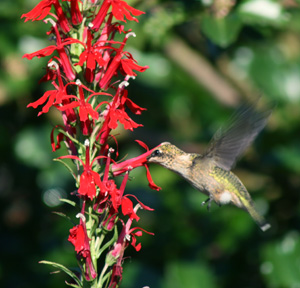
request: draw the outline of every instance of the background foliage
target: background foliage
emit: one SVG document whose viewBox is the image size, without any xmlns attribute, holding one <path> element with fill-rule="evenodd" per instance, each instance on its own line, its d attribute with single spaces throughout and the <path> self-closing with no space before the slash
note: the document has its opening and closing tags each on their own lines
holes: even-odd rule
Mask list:
<svg viewBox="0 0 300 288">
<path fill-rule="evenodd" d="M 214 204 L 210 213 L 200 204 L 206 198 L 174 174 L 154 165 L 150 167 L 154 179 L 163 189 L 160 193 L 148 189 L 144 169 L 137 169 L 131 175 L 134 179 L 127 186 L 146 204 L 156 209 L 153 213 L 145 212 L 140 226 L 155 233 L 155 237 L 145 234 L 142 240 L 143 249 L 137 254 L 133 249 L 127 251 L 128 258 L 125 262 L 123 288 L 150 286 L 167 288 L 196 287 L 300 287 L 300 112 L 300 1 L 287 0 L 277 1 L 263 0 L 235 1 L 183 0 L 171 1 L 161 0 L 135 1 L 130 4 L 148 14 L 139 18 L 141 24 L 130 26 L 138 36 L 128 42 L 140 65 L 149 65 L 150 69 L 130 84 L 130 92 L 135 103 L 149 109 L 135 120 L 145 125 L 132 133 L 117 131 L 121 157 L 138 155 L 143 152 L 132 140 L 139 139 L 153 147 L 163 141 L 169 141 L 190 152 L 202 152 L 214 132 L 228 117 L 239 103 L 262 96 L 264 101 L 276 101 L 277 105 L 265 129 L 234 170 L 248 188 L 260 210 L 264 211 L 272 226 L 270 231 L 263 234 L 249 216 L 235 207 L 228 206 L 220 208 Z M 58 198 L 62 196 L 72 198 L 72 180 L 63 166 L 51 160 L 56 156 L 51 151 L 49 135 L 53 124 L 58 122 L 55 110 L 37 119 L 34 109 L 26 109 L 26 105 L 39 97 L 48 85 L 37 85 L 45 66 L 42 60 L 27 61 L 21 58 L 23 54 L 35 51 L 48 45 L 46 34 L 47 27 L 32 23 L 24 23 L 19 17 L 30 10 L 38 3 L 34 0 L 2 0 L 0 4 L 0 136 L 1 159 L 0 166 L 0 283 L 1 287 L 64 287 L 65 274 L 49 275 L 49 268 L 37 263 L 43 259 L 58 262 L 70 267 L 75 266 L 73 250 L 67 238 L 71 224 L 54 215 L 53 211 L 73 210 L 67 205 L 60 205 Z"/>
</svg>

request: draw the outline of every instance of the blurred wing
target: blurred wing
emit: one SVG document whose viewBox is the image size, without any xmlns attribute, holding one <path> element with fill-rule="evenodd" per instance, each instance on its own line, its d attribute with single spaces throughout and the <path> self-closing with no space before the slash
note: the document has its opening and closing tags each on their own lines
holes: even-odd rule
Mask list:
<svg viewBox="0 0 300 288">
<path fill-rule="evenodd" d="M 233 115 L 230 119 L 228 124 L 225 127 L 221 128 L 216 132 L 211 141 L 208 149 L 202 157 L 212 158 L 217 166 L 226 170 L 231 170 L 233 167 L 237 159 L 251 143 L 257 135 L 264 127 L 266 125 L 267 119 L 270 115 L 272 110 L 270 109 L 263 111 L 257 111 L 254 105 L 250 106 L 241 106 Z"/>
</svg>

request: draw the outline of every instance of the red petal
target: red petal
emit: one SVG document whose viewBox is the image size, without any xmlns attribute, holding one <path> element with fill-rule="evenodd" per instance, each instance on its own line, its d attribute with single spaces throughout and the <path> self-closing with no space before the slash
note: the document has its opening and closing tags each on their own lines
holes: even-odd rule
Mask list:
<svg viewBox="0 0 300 288">
<path fill-rule="evenodd" d="M 96 195 L 96 189 L 95 185 L 94 180 L 91 174 L 86 171 L 84 171 L 81 176 L 80 179 L 80 186 L 78 190 L 78 192 L 80 195 L 87 196 L 92 200 Z"/>
<path fill-rule="evenodd" d="M 69 241 L 74 245 L 75 249 L 75 250 L 78 254 L 82 249 L 83 251 L 85 238 L 85 233 L 83 228 L 82 225 L 78 225 L 70 229 L 70 236 L 69 234 L 68 241 Z"/>
<path fill-rule="evenodd" d="M 131 200 L 125 197 L 123 197 L 122 200 L 122 213 L 125 215 L 131 214 L 133 211 L 133 205 Z"/>
<path fill-rule="evenodd" d="M 140 140 L 135 140 L 138 144 L 148 151 L 149 151 L 149 148 L 148 147 L 145 143 Z"/>
<path fill-rule="evenodd" d="M 144 167 L 146 168 L 147 174 L 147 178 L 149 183 L 149 187 L 154 190 L 158 190 L 157 191 L 161 190 L 161 187 L 157 186 L 153 181 L 151 175 L 147 164 L 145 164 Z"/>
</svg>

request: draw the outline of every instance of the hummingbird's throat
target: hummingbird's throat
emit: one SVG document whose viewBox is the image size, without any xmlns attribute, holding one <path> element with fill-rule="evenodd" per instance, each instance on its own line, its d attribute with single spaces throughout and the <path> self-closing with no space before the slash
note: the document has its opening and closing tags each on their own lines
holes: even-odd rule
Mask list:
<svg viewBox="0 0 300 288">
<path fill-rule="evenodd" d="M 171 160 L 172 161 L 166 161 L 169 162 L 165 164 L 167 164 L 165 167 L 179 174 L 185 178 L 189 173 L 189 168 L 191 167 L 192 163 L 189 154 L 185 153 L 186 154 L 178 155 Z"/>
</svg>

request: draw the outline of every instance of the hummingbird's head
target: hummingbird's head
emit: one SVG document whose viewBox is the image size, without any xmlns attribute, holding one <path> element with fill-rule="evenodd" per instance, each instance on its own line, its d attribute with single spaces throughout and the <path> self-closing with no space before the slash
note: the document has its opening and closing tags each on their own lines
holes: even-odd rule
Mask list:
<svg viewBox="0 0 300 288">
<path fill-rule="evenodd" d="M 191 160 L 190 156 L 191 154 L 186 153 L 178 148 L 174 145 L 168 142 L 164 142 L 157 146 L 156 148 L 146 160 L 150 163 L 156 163 L 166 168 L 174 171 L 180 174 L 183 173 L 186 168 L 190 165 L 191 165 Z"/>
</svg>

